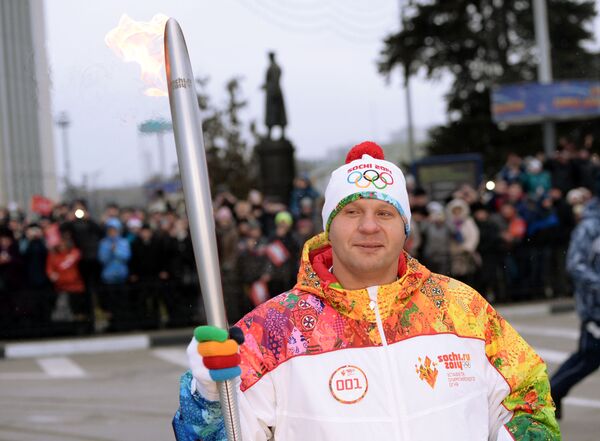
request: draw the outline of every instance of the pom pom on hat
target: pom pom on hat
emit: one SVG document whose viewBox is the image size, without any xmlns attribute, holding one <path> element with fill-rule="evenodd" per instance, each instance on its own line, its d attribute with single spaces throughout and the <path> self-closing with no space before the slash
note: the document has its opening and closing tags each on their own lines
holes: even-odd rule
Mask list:
<svg viewBox="0 0 600 441">
<path fill-rule="evenodd" d="M 323 228 L 327 233 L 335 216 L 342 210 L 344 206 L 358 199 L 377 199 L 388 203 L 395 207 L 403 219 L 406 235 L 410 230 L 410 219 L 411 215 L 405 178 L 401 170 L 394 164 L 384 159 L 384 153 L 381 147 L 373 142 L 367 141 L 356 145 L 350 150 L 346 158 L 346 163 L 332 172 L 329 182 L 325 191 L 325 201 L 322 212 Z"/>
<path fill-rule="evenodd" d="M 348 153 L 346 157 L 345 163 L 347 164 L 357 159 L 361 159 L 364 154 L 366 154 L 376 159 L 384 160 L 385 156 L 382 148 L 377 144 L 371 141 L 365 141 L 354 146 Z"/>
</svg>

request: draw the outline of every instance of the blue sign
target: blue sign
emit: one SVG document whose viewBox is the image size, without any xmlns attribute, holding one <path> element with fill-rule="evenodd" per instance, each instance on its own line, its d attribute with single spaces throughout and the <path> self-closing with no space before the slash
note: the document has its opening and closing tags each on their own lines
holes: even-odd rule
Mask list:
<svg viewBox="0 0 600 441">
<path fill-rule="evenodd" d="M 160 133 L 172 130 L 172 123 L 163 119 L 156 119 L 154 120 L 148 120 L 139 125 L 138 128 L 141 133 Z"/>
<path fill-rule="evenodd" d="M 492 116 L 496 123 L 505 123 L 520 124 L 538 122 L 549 120 L 563 120 L 600 117 L 600 81 L 561 81 L 550 84 L 529 83 L 505 85 L 496 87 L 492 92 Z"/>
</svg>

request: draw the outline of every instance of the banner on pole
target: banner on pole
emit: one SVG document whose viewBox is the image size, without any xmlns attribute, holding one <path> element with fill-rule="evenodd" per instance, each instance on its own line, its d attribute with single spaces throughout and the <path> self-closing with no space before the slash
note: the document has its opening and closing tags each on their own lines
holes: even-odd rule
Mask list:
<svg viewBox="0 0 600 441">
<path fill-rule="evenodd" d="M 497 123 L 518 124 L 536 123 L 549 120 L 562 121 L 577 119 L 600 117 L 600 81 L 561 81 L 548 84 L 531 83 L 513 84 L 498 86 L 493 90 L 491 103 L 493 120 Z"/>
</svg>

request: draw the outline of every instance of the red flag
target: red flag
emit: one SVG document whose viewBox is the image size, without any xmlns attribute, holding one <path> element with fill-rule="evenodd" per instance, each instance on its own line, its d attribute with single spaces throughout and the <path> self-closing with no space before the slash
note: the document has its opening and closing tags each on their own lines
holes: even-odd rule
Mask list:
<svg viewBox="0 0 600 441">
<path fill-rule="evenodd" d="M 290 253 L 282 242 L 277 240 L 267 246 L 265 251 L 267 255 L 273 264 L 278 267 L 287 261 L 290 257 Z"/>
<path fill-rule="evenodd" d="M 47 216 L 51 214 L 53 207 L 54 203 L 51 199 L 44 197 L 40 195 L 32 195 L 31 200 L 30 206 L 32 211 L 43 216 Z"/>
<path fill-rule="evenodd" d="M 265 301 L 269 298 L 269 294 L 267 284 L 263 281 L 259 279 L 251 285 L 249 295 L 250 299 L 254 306 L 257 306 Z"/>
</svg>

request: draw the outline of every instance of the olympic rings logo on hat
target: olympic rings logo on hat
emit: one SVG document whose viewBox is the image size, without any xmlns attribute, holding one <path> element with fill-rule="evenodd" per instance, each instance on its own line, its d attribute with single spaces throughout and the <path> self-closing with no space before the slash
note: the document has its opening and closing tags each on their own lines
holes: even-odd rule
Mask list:
<svg viewBox="0 0 600 441">
<path fill-rule="evenodd" d="M 394 183 L 394 180 L 391 174 L 387 172 L 379 172 L 372 169 L 368 169 L 363 172 L 355 170 L 348 175 L 347 180 L 348 183 L 353 184 L 357 187 L 362 189 L 367 188 L 372 184 L 378 189 L 381 190 Z"/>
</svg>

